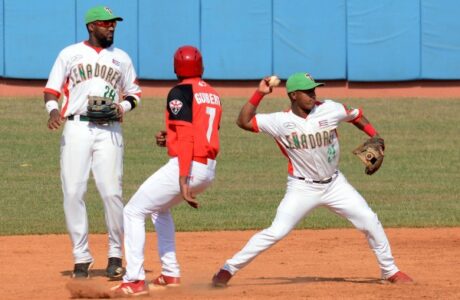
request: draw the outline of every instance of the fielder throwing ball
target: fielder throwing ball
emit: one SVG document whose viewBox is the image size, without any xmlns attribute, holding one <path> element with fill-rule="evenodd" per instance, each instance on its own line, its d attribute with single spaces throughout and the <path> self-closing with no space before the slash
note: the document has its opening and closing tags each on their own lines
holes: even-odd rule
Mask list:
<svg viewBox="0 0 460 300">
<path fill-rule="evenodd" d="M 150 217 L 154 224 L 157 234 L 159 255 L 162 266 L 161 274 L 153 281 L 151 286 L 160 288 L 176 286 L 180 284 L 180 268 L 176 257 L 175 236 L 175 228 L 170 209 L 184 200 L 192 207 L 197 208 L 199 204 L 195 197 L 211 185 L 215 175 L 216 159 L 220 148 L 219 131 L 222 109 L 219 95 L 209 84 L 201 79 L 204 70 L 201 54 L 197 48 L 190 46 L 184 46 L 177 49 L 174 56 L 174 70 L 179 80 L 178 84 L 171 89 L 167 97 L 166 110 L 166 131 L 161 131 L 156 135 L 157 145 L 166 146 L 170 157 L 168 163 L 158 170 L 143 183 L 124 208 L 125 244 L 125 253 L 127 262 L 126 273 L 123 277 L 123 283 L 113 288 L 116 294 L 132 296 L 146 295 L 150 292 L 145 280 L 144 259 L 145 233 L 145 218 Z"/>
<path fill-rule="evenodd" d="M 257 107 L 265 95 L 271 93 L 272 88 L 269 84 L 269 77 L 260 81 L 258 89 L 242 108 L 237 121 L 238 126 L 245 130 L 265 133 L 274 138 L 281 150 L 288 160 L 288 169 L 287 190 L 277 210 L 275 218 L 270 227 L 254 235 L 243 248 L 225 263 L 212 279 L 212 284 L 217 287 L 225 287 L 233 275 L 247 265 L 260 254 L 282 239 L 305 217 L 316 207 L 325 206 L 337 214 L 346 218 L 358 229 L 364 233 L 377 259 L 381 272 L 382 278 L 394 283 L 412 282 L 411 278 L 399 270 L 394 261 L 385 232 L 377 217 L 360 194 L 350 185 L 344 176 L 338 169 L 340 151 L 337 133 L 337 128 L 340 122 L 350 122 L 370 136 L 378 136 L 377 132 L 363 115 L 361 110 L 348 107 L 331 100 L 316 101 L 315 88 L 324 84 L 318 83 L 307 73 L 296 73 L 288 78 L 286 85 L 288 95 L 291 102 L 290 111 L 265 114 L 256 114 Z"/>
<path fill-rule="evenodd" d="M 67 47 L 60 52 L 51 71 L 44 93 L 45 106 L 49 114 L 48 128 L 55 131 L 66 120 L 61 141 L 61 178 L 64 197 L 64 209 L 67 228 L 73 245 L 74 267 L 72 278 L 89 278 L 89 270 L 93 263 L 88 244 L 88 222 L 84 198 L 90 171 L 92 171 L 98 189 L 104 204 L 106 222 L 109 238 L 107 276 L 113 279 L 121 278 L 123 274 L 122 261 L 123 213 L 122 190 L 123 155 L 123 139 L 120 121 L 125 113 L 135 108 L 140 100 L 141 91 L 136 81 L 136 74 L 130 58 L 126 52 L 112 46 L 117 22 L 124 20 L 113 14 L 108 7 L 98 6 L 87 11 L 85 21 L 89 36 L 88 40 Z M 58 100 L 63 95 L 62 108 L 59 109 Z"/>
</svg>

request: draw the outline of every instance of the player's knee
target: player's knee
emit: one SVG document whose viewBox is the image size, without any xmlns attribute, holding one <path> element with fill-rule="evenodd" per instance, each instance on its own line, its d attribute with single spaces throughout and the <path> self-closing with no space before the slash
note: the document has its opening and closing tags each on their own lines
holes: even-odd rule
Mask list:
<svg viewBox="0 0 460 300">
<path fill-rule="evenodd" d="M 64 192 L 64 202 L 69 202 L 74 203 L 80 201 L 84 201 L 84 197 L 85 191 L 80 189 L 69 189 Z"/>
<path fill-rule="evenodd" d="M 373 231 L 373 230 L 376 226 L 380 226 L 380 222 L 376 213 L 370 211 L 360 216 L 360 221 L 357 227 L 360 231 L 366 232 Z"/>
<path fill-rule="evenodd" d="M 130 203 L 128 203 L 123 209 L 123 215 L 126 217 L 131 218 L 136 217 L 143 216 L 143 215 L 139 209 Z"/>
<path fill-rule="evenodd" d="M 274 240 L 278 241 L 284 238 L 291 230 L 290 228 L 283 226 L 272 226 L 266 229 L 267 234 L 271 236 Z"/>
</svg>

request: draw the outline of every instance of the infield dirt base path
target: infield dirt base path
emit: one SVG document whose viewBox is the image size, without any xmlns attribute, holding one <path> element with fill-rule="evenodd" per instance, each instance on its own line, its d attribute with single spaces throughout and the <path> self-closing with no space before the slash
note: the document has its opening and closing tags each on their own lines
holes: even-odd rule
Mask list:
<svg viewBox="0 0 460 300">
<path fill-rule="evenodd" d="M 152 292 L 147 298 L 156 299 L 460 299 L 460 228 L 442 228 L 438 229 L 386 229 L 398 267 L 416 279 L 416 284 L 396 285 L 383 283 L 379 278 L 380 274 L 375 258 L 362 234 L 353 229 L 311 230 L 297 230 L 256 259 L 232 279 L 227 289 L 214 289 L 210 287 L 210 279 L 222 264 L 245 244 L 255 231 L 198 232 L 177 234 L 177 248 L 182 270 L 182 287 Z M 73 268 L 70 241 L 67 235 L 37 235 L 25 236 L 0 237 L 0 299 L 68 299 L 72 296 L 66 286 L 71 281 L 69 277 Z M 79 283 L 92 288 L 97 287 L 105 291 L 119 282 L 109 282 L 104 276 L 107 248 L 106 235 L 90 235 L 90 245 L 95 261 L 92 272 L 92 279 Z M 145 266 L 147 271 L 147 279 L 152 280 L 159 274 L 160 268 L 157 251 L 155 233 L 147 233 Z M 95 298 L 103 294 L 89 294 Z"/>
</svg>

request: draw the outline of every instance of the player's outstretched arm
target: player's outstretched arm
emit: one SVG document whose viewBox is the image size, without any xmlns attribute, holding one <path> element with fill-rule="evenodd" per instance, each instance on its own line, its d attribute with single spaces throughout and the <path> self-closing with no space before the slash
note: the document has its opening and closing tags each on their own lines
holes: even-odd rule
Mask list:
<svg viewBox="0 0 460 300">
<path fill-rule="evenodd" d="M 269 85 L 270 77 L 264 77 L 259 83 L 258 89 L 254 93 L 248 102 L 242 107 L 236 122 L 239 127 L 245 130 L 249 131 L 253 131 L 252 120 L 256 113 L 257 107 L 262 100 L 264 96 L 272 92 L 272 87 Z"/>
</svg>

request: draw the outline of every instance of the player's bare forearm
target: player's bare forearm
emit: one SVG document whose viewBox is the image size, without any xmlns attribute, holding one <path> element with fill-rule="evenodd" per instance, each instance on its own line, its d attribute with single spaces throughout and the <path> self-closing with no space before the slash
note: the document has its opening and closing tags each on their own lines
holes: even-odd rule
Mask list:
<svg viewBox="0 0 460 300">
<path fill-rule="evenodd" d="M 257 107 L 250 103 L 251 102 L 246 102 L 248 103 L 244 104 L 240 112 L 236 124 L 241 128 L 248 131 L 253 131 L 251 119 L 252 120 L 256 113 Z"/>
<path fill-rule="evenodd" d="M 155 136 L 157 146 L 161 147 L 165 147 L 166 145 L 166 143 L 167 131 L 163 130 L 161 130 L 157 132 Z"/>
<path fill-rule="evenodd" d="M 179 179 L 179 183 L 182 197 L 188 204 L 194 208 L 198 208 L 199 204 L 194 195 L 192 195 L 189 184 L 189 177 L 187 176 L 180 176 Z"/>
<path fill-rule="evenodd" d="M 44 93 L 44 98 L 45 106 L 47 106 L 47 111 L 48 109 L 48 105 L 52 102 L 54 102 L 54 104 L 57 107 L 49 111 L 49 117 L 47 124 L 47 127 L 51 130 L 56 130 L 61 126 L 62 120 L 59 110 L 57 106 L 58 99 L 57 98 L 54 94 L 48 93 Z"/>
</svg>

